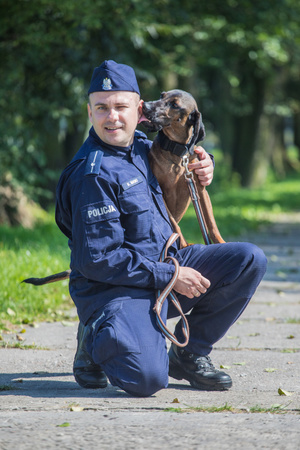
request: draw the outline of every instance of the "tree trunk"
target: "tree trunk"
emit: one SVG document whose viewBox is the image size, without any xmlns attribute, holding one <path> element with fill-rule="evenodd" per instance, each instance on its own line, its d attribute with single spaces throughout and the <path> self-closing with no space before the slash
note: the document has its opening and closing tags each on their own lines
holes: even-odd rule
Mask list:
<svg viewBox="0 0 300 450">
<path fill-rule="evenodd" d="M 296 112 L 294 115 L 294 145 L 297 147 L 298 151 L 298 159 L 300 162 L 300 112 Z"/>
<path fill-rule="evenodd" d="M 251 101 L 251 113 L 236 117 L 235 122 L 235 133 L 232 157 L 232 169 L 241 176 L 241 184 L 246 187 L 251 185 L 254 168 L 253 164 L 255 152 L 258 142 L 258 134 L 260 121 L 263 109 L 265 84 L 263 79 L 252 76 L 252 93 L 251 98 L 248 98 L 248 102 Z"/>
</svg>

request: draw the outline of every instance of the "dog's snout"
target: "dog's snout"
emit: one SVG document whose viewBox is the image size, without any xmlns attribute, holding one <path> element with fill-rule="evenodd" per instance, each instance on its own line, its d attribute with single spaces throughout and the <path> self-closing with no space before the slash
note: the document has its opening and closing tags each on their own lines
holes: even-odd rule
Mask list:
<svg viewBox="0 0 300 450">
<path fill-rule="evenodd" d="M 142 108 L 144 112 L 152 111 L 151 110 L 151 106 L 152 102 L 145 102 L 144 101 L 143 106 Z"/>
</svg>

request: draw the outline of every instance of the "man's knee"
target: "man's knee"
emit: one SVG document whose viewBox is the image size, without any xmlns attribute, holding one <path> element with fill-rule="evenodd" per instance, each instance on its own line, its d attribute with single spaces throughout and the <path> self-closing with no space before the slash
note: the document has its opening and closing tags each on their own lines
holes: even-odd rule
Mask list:
<svg viewBox="0 0 300 450">
<path fill-rule="evenodd" d="M 151 360 L 151 358 L 141 358 L 140 355 L 128 355 L 125 359 L 121 357 L 117 358 L 114 362 L 110 360 L 109 364 L 104 365 L 104 370 L 112 385 L 120 387 L 121 389 L 134 396 L 145 397 L 151 396 L 158 391 L 167 387 L 168 383 L 168 359 L 166 354 L 165 361 L 161 361 L 159 362 Z"/>
<path fill-rule="evenodd" d="M 212 270 L 212 280 L 215 280 L 216 286 L 224 288 L 227 287 L 237 290 L 239 296 L 250 297 L 252 296 L 256 288 L 265 274 L 267 261 L 263 251 L 258 247 L 252 243 L 238 242 L 237 243 L 221 244 L 225 246 L 218 249 L 222 252 L 219 259 L 218 270 Z"/>
<path fill-rule="evenodd" d="M 266 270 L 267 263 L 267 259 L 262 249 L 261 249 L 254 244 L 249 243 L 245 243 L 247 244 L 244 244 L 245 248 L 245 252 L 248 254 L 249 262 L 250 260 L 249 266 L 260 273 L 264 274 Z"/>
<path fill-rule="evenodd" d="M 113 386 L 118 386 L 130 394 L 138 396 L 148 396 L 167 386 L 168 380 L 168 358 L 165 340 L 159 331 L 155 326 L 152 307 L 150 300 L 138 306 L 137 302 L 124 302 L 114 314 L 109 310 L 114 307 L 112 305 L 107 308 L 111 314 L 108 320 L 101 319 L 102 323 L 96 322 L 91 353 L 94 361 L 101 366 Z"/>
</svg>

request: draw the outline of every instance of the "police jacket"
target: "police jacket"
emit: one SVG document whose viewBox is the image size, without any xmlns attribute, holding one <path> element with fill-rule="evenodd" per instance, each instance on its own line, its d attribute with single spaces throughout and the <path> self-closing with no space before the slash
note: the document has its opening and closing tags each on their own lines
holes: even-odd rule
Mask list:
<svg viewBox="0 0 300 450">
<path fill-rule="evenodd" d="M 143 133 L 136 132 L 133 144 L 129 147 L 113 147 L 102 142 L 92 127 L 88 138 L 62 174 L 57 187 L 56 220 L 59 227 L 68 238 L 71 251 L 71 260 L 70 293 L 77 307 L 80 320 L 85 323 L 101 308 L 109 302 L 120 299 L 145 298 L 156 289 L 164 288 L 174 273 L 174 265 L 159 261 L 160 255 L 168 239 L 173 232 L 163 200 L 161 189 L 149 166 L 148 153 L 152 144 Z"/>
</svg>

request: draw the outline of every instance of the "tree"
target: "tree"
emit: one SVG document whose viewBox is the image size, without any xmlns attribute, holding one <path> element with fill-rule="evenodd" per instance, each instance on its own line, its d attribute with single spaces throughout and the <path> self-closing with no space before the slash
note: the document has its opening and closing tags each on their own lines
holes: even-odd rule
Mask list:
<svg viewBox="0 0 300 450">
<path fill-rule="evenodd" d="M 86 94 L 93 67 L 108 57 L 135 67 L 144 99 L 156 98 L 161 90 L 177 87 L 189 90 L 198 100 L 209 130 L 219 137 L 220 147 L 231 164 L 232 170 L 239 173 L 243 185 L 250 185 L 257 177 L 257 167 L 264 165 L 263 178 L 272 160 L 274 130 L 281 135 L 275 142 L 282 142 L 282 124 L 287 115 L 294 116 L 294 125 L 299 119 L 299 95 L 294 92 L 293 85 L 299 87 L 299 32 L 300 6 L 296 0 L 223 0 L 191 2 L 187 0 L 125 0 L 121 3 L 117 0 L 86 0 L 67 2 L 56 0 L 2 0 L 0 7 L 0 97 L 2 117 L 0 123 L 0 185 L 22 186 L 29 196 L 44 204 L 52 197 L 59 173 L 81 144 L 86 131 Z M 299 135 L 294 133 L 295 144 L 299 145 Z M 280 145 L 277 152 L 283 153 L 284 146 Z"/>
</svg>

